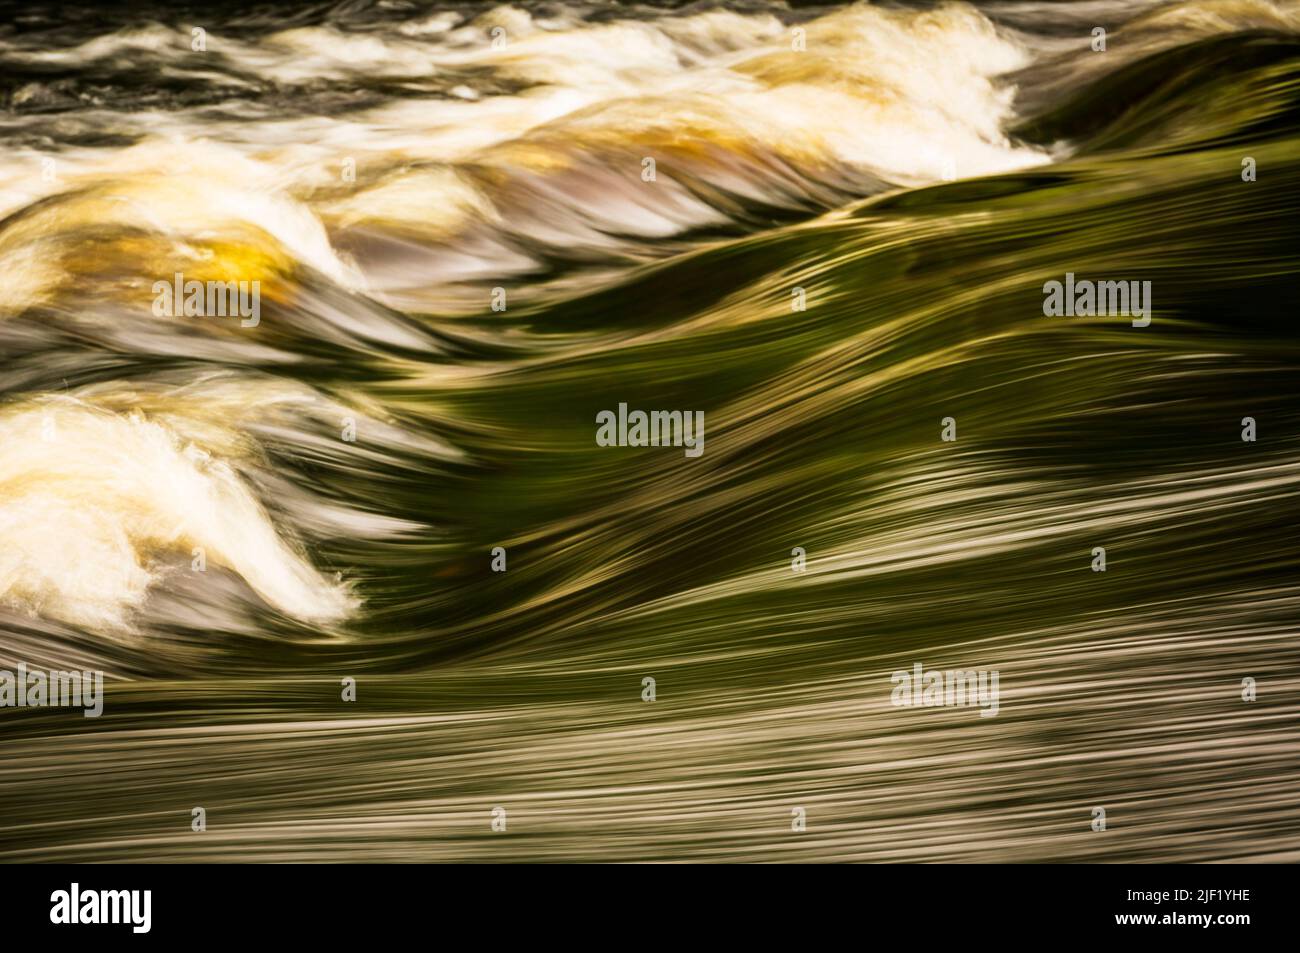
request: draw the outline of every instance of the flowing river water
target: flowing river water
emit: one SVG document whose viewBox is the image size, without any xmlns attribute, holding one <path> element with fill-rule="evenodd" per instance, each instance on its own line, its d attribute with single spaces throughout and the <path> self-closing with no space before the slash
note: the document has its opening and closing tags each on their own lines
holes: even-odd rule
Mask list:
<svg viewBox="0 0 1300 953">
<path fill-rule="evenodd" d="M 104 671 L 104 715 L 57 708 L 0 709 L 0 860 L 409 861 L 492 860 L 1224 861 L 1300 859 L 1300 342 L 1296 330 L 1300 226 L 1300 4 L 1278 0 L 816 6 L 750 0 L 729 4 L 179 4 L 136 12 L 4 5 L 0 28 L 0 664 Z M 891 674 L 914 666 L 999 672 L 999 710 L 893 706 Z M 596 415 L 620 407 L 704 413 L 703 449 L 598 446 Z M 1150 282 L 1150 319 L 1044 315 L 1044 283 L 1080 279 Z M 259 284 L 257 321 L 157 306 L 175 277 Z"/>
</svg>

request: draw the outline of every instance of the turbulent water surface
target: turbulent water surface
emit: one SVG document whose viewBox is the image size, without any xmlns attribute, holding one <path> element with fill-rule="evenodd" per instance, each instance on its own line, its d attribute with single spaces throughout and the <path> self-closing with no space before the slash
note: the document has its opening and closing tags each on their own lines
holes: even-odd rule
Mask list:
<svg viewBox="0 0 1300 953">
<path fill-rule="evenodd" d="M 1220 861 L 1300 859 L 1300 580 L 1300 340 L 1296 333 L 1300 197 L 1300 3 L 1270 0 L 903 5 L 440 3 L 415 1 L 284 6 L 0 7 L 0 661 L 106 672 L 104 716 L 57 708 L 0 709 L 0 860 L 697 860 Z M 999 713 L 891 706 L 891 673 L 915 665 L 999 671 Z M 1151 283 L 1149 327 L 1122 317 L 1046 317 L 1043 284 L 1066 276 Z M 704 412 L 704 450 L 597 446 L 595 418 L 618 407 Z M 258 321 L 157 307 L 156 287 L 184 280 L 260 282 Z"/>
</svg>

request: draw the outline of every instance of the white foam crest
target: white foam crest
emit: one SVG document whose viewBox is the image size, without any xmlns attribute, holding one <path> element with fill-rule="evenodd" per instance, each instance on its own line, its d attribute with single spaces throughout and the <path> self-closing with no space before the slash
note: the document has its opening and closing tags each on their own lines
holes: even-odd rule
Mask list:
<svg viewBox="0 0 1300 953">
<path fill-rule="evenodd" d="M 735 212 L 694 189 L 780 207 L 803 208 L 892 186 L 906 187 L 1018 169 L 1049 161 L 1049 153 L 1010 142 L 1002 131 L 1012 118 L 1011 93 L 997 78 L 1028 63 L 1028 51 L 973 8 L 953 4 L 921 12 L 855 5 L 800 23 L 802 47 L 792 27 L 770 13 L 702 12 L 584 23 L 572 16 L 536 20 L 524 11 L 504 6 L 460 26 L 454 16 L 435 14 L 377 31 L 350 34 L 328 26 L 296 28 L 220 49 L 243 69 L 284 83 L 345 73 L 432 83 L 442 96 L 400 97 L 366 111 L 253 122 L 183 112 L 148 114 L 153 139 L 104 160 L 97 149 L 72 153 L 68 180 L 120 177 L 123 217 L 185 238 L 228 232 L 232 220 L 256 224 L 297 257 L 341 284 L 399 305 L 416 304 L 421 286 L 536 270 L 534 245 L 597 261 L 642 256 L 632 239 L 651 241 L 718 224 Z M 33 190 L 7 168 L 0 170 L 0 199 L 16 204 Z M 383 261 L 396 251 L 417 299 L 402 297 Z M 659 163 L 653 186 L 640 179 L 646 156 Z M 355 182 L 340 176 L 343 161 L 355 162 Z M 503 48 L 490 45 L 494 27 L 505 29 Z M 144 129 L 139 115 L 123 120 Z"/>
<path fill-rule="evenodd" d="M 163 577 L 165 560 L 191 562 L 196 548 L 202 549 L 208 565 L 225 567 L 242 577 L 268 604 L 301 622 L 327 624 L 343 620 L 358 603 L 344 584 L 328 579 L 315 570 L 301 549 L 279 531 L 246 480 L 230 464 L 185 442 L 167 425 L 138 413 L 116 413 L 67 396 L 20 404 L 0 412 L 0 552 L 0 601 L 15 608 L 96 631 L 130 629 L 133 613 L 143 606 L 149 589 Z"/>
</svg>

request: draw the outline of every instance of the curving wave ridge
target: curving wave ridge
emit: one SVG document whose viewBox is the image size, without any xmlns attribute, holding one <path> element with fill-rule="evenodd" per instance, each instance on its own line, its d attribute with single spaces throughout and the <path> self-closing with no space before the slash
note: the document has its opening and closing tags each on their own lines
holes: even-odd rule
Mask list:
<svg viewBox="0 0 1300 953">
<path fill-rule="evenodd" d="M 1295 298 L 1300 4 L 1258 0 L 678 10 L 606 4 L 394 11 L 351 4 L 268 19 L 217 15 L 202 54 L 189 50 L 189 21 L 30 23 L 0 39 L 6 101 L 0 169 L 0 626 L 6 658 L 104 669 L 116 678 L 102 720 L 61 736 L 58 711 L 18 711 L 0 730 L 46 764 L 59 784 L 0 767 L 12 805 L 0 842 L 5 860 L 340 859 L 490 859 L 500 855 L 479 815 L 501 802 L 534 837 L 510 850 L 533 859 L 1296 860 L 1296 521 L 1300 509 Z M 1002 671 L 999 717 L 892 709 L 889 674 L 917 661 Z M 622 403 L 706 412 L 704 456 L 594 446 L 594 414 Z M 1153 282 L 1153 323 L 1043 317 L 1042 285 L 1067 273 Z M 154 314 L 152 285 L 178 271 L 197 280 L 261 280 L 261 323 Z M 224 819 L 196 845 L 181 821 L 195 802 Z M 95 765 L 111 765 L 120 783 L 86 807 Z M 360 702 L 337 703 L 341 675 L 361 678 Z M 791 841 L 790 805 L 809 809 L 809 833 Z M 1089 831 L 1092 806 L 1106 805 L 1113 837 Z M 1093 546 L 1110 554 L 1105 576 L 1087 571 Z M 490 572 L 492 546 L 508 550 L 509 572 Z M 1108 25 L 1107 52 L 1087 46 L 1095 24 Z M 1254 705 L 1238 698 L 1243 676 L 1262 686 Z M 640 702 L 644 676 L 658 679 L 659 702 Z M 794 546 L 807 549 L 807 572 L 789 570 Z M 1258 442 L 1239 439 L 1245 416 L 1258 421 Z M 960 439 L 937 439 L 949 415 Z"/>
</svg>

